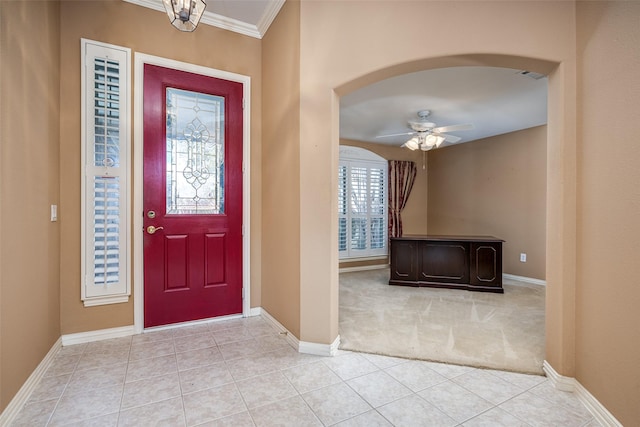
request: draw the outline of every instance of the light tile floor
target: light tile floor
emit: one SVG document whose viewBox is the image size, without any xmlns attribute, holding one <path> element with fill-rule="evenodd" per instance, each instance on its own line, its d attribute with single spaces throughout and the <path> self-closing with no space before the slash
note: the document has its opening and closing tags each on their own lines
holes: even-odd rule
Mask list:
<svg viewBox="0 0 640 427">
<path fill-rule="evenodd" d="M 334 357 L 311 356 L 296 352 L 269 322 L 260 316 L 202 324 L 85 344 L 63 347 L 12 425 L 33 427 L 38 426 L 321 426 L 593 426 L 599 425 L 573 394 L 555 390 L 545 377 L 341 351 Z"/>
</svg>

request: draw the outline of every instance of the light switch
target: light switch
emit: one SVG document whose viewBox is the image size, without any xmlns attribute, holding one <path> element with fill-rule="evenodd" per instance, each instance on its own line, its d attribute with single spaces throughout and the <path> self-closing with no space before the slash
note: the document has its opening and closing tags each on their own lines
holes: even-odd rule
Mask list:
<svg viewBox="0 0 640 427">
<path fill-rule="evenodd" d="M 57 205 L 53 204 L 52 206 L 51 204 L 50 214 L 50 218 L 51 222 L 56 222 L 57 220 Z"/>
</svg>

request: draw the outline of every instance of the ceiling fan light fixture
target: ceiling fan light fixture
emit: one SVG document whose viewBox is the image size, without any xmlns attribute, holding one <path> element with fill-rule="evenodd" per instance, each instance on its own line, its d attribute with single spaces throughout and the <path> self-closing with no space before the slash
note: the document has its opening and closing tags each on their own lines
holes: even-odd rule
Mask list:
<svg viewBox="0 0 640 427">
<path fill-rule="evenodd" d="M 407 149 L 408 148 L 413 151 L 413 150 L 417 150 L 421 145 L 417 137 L 414 137 L 407 141 L 404 145 Z"/>
<path fill-rule="evenodd" d="M 196 29 L 205 10 L 206 4 L 204 0 L 163 0 L 164 7 L 170 22 L 177 29 L 184 32 L 191 32 Z"/>
<path fill-rule="evenodd" d="M 437 141 L 437 137 L 433 135 L 427 135 L 423 144 L 431 148 L 436 145 Z"/>
<path fill-rule="evenodd" d="M 378 138 L 408 135 L 415 135 L 400 147 L 415 150 L 419 149 L 423 151 L 427 151 L 434 148 L 439 148 L 443 142 L 447 141 L 454 144 L 463 138 L 453 135 L 448 135 L 446 132 L 469 130 L 475 127 L 471 124 L 461 124 L 436 127 L 437 124 L 425 121 L 430 114 L 430 110 L 422 110 L 417 113 L 419 121 L 408 121 L 411 132 L 382 135 L 375 136 Z"/>
</svg>

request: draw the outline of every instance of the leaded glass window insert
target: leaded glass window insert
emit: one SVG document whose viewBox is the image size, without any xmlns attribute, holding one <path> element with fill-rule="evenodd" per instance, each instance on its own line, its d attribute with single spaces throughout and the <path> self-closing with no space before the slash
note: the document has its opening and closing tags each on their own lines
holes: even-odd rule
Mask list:
<svg viewBox="0 0 640 427">
<path fill-rule="evenodd" d="M 166 184 L 167 214 L 182 215 L 199 215 L 224 214 L 224 156 L 225 152 L 224 129 L 224 97 L 170 88 L 166 89 L 166 167 L 167 175 Z"/>
<path fill-rule="evenodd" d="M 86 306 L 123 302 L 127 301 L 130 291 L 128 242 L 130 238 L 129 181 L 130 172 L 128 155 L 130 144 L 130 125 L 129 121 L 130 101 L 129 73 L 130 49 L 82 39 L 82 157 L 83 161 L 82 200 L 82 271 L 83 283 L 81 297 Z"/>
<path fill-rule="evenodd" d="M 339 164 L 338 181 L 338 247 L 340 259 L 364 257 L 387 255 L 387 161 L 367 161 L 359 159 L 342 158 L 342 154 Z"/>
</svg>

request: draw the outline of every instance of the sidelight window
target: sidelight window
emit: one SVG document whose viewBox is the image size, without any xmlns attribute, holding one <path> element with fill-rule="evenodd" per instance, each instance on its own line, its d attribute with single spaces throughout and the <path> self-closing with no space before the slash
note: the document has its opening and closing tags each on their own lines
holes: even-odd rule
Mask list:
<svg viewBox="0 0 640 427">
<path fill-rule="evenodd" d="M 82 216 L 82 285 L 81 298 L 86 306 L 126 302 L 130 294 L 129 253 L 130 223 L 129 212 L 130 90 L 129 77 L 130 49 L 82 39 L 81 43 L 82 71 L 82 105 L 81 112 L 82 134 Z"/>
</svg>

